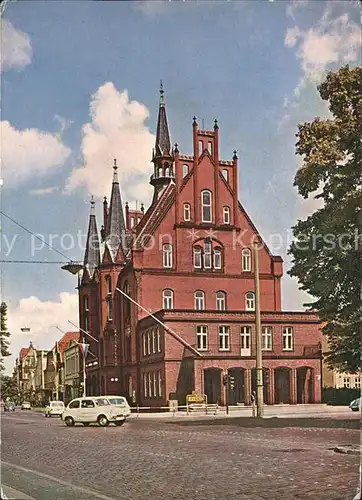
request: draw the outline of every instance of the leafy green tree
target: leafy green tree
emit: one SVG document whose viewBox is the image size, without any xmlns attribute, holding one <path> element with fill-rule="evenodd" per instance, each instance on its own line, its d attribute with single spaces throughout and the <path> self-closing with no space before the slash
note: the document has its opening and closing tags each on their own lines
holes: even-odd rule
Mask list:
<svg viewBox="0 0 362 500">
<path fill-rule="evenodd" d="M 0 324 L 1 328 L 0 335 L 1 355 L 0 364 L 0 372 L 3 372 L 4 368 L 3 358 L 11 355 L 9 337 L 10 339 L 10 333 L 7 328 L 7 306 L 5 302 L 2 302 L 0 306 L 0 311 L 1 319 Z"/>
<path fill-rule="evenodd" d="M 305 198 L 312 197 L 323 200 L 323 207 L 315 212 L 305 220 L 298 220 L 293 229 L 295 238 L 289 250 L 293 260 L 290 275 L 298 278 L 302 288 L 315 298 L 314 303 L 304 304 L 317 311 L 324 326 L 322 331 L 328 338 L 329 351 L 324 358 L 330 367 L 342 371 L 358 372 L 361 365 L 361 346 L 360 342 L 361 326 L 361 266 L 362 188 L 362 67 L 351 68 L 347 65 L 334 72 L 330 72 L 324 81 L 318 88 L 321 98 L 329 103 L 331 117 L 327 119 L 316 118 L 312 121 L 298 125 L 296 153 L 303 156 L 303 162 L 295 177 L 294 185 L 298 188 L 299 194 Z"/>
<path fill-rule="evenodd" d="M 11 376 L 3 375 L 1 377 L 1 397 L 4 401 L 8 400 L 15 401 L 18 399 L 18 393 L 17 382 L 15 376 Z"/>
</svg>

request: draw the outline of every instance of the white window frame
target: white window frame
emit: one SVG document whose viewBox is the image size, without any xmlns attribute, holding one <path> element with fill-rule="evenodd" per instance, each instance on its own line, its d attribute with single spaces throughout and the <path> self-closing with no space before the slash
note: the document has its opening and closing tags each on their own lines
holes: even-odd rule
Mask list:
<svg viewBox="0 0 362 500">
<path fill-rule="evenodd" d="M 147 330 L 147 355 L 150 355 L 151 353 L 151 334 L 150 330 Z"/>
<path fill-rule="evenodd" d="M 205 293 L 201 290 L 197 290 L 194 294 L 194 302 L 195 310 L 205 310 Z"/>
<path fill-rule="evenodd" d="M 153 393 L 155 398 L 159 397 L 158 396 L 157 392 L 158 394 L 157 388 L 158 390 L 156 376 L 156 372 L 152 372 L 153 386 Z"/>
<path fill-rule="evenodd" d="M 147 332 L 143 332 L 142 337 L 143 352 L 143 356 L 146 356 L 147 354 Z"/>
<path fill-rule="evenodd" d="M 160 353 L 161 351 L 161 345 L 160 332 L 159 327 L 156 327 L 157 343 L 157 352 Z"/>
<path fill-rule="evenodd" d="M 251 250 L 247 248 L 244 248 L 242 251 L 242 271 L 245 272 L 251 272 Z"/>
<path fill-rule="evenodd" d="M 225 180 L 228 182 L 228 171 L 227 169 L 223 169 L 222 172 L 222 174 Z"/>
<path fill-rule="evenodd" d="M 240 355 L 243 356 L 251 356 L 251 349 L 252 331 L 252 327 L 249 325 L 245 325 L 241 327 L 240 332 Z"/>
<path fill-rule="evenodd" d="M 219 311 L 226 311 L 226 293 L 222 291 L 217 291 L 216 294 L 216 309 Z"/>
<path fill-rule="evenodd" d="M 255 311 L 255 293 L 250 291 L 245 294 L 245 310 L 248 311 Z"/>
<path fill-rule="evenodd" d="M 182 169 L 182 174 L 183 178 L 187 176 L 189 172 L 189 166 L 185 164 L 183 164 Z"/>
<path fill-rule="evenodd" d="M 172 260 L 173 262 L 172 255 L 173 251 L 172 246 L 172 244 L 168 243 L 164 244 L 163 244 L 162 250 L 163 248 L 163 267 L 166 268 L 172 268 Z"/>
<path fill-rule="evenodd" d="M 193 253 L 194 267 L 196 269 L 201 269 L 202 267 L 202 251 L 201 247 L 197 246 L 196 245 L 193 249 Z"/>
<path fill-rule="evenodd" d="M 262 326 L 262 350 L 267 351 L 271 351 L 273 348 L 273 328 L 270 326 Z"/>
<path fill-rule="evenodd" d="M 213 147 L 212 149 L 213 144 L 212 146 L 212 141 L 208 141 L 208 151 L 210 155 L 214 154 L 212 152 Z"/>
<path fill-rule="evenodd" d="M 212 194 L 210 190 L 203 190 L 201 193 L 201 208 L 202 222 L 211 223 L 212 221 Z M 210 203 L 205 203 L 205 199 L 204 197 L 205 195 L 209 196 Z M 208 212 L 209 217 L 204 215 Z"/>
<path fill-rule="evenodd" d="M 219 332 L 219 351 L 230 351 L 230 327 L 227 325 L 220 325 L 218 330 Z"/>
<path fill-rule="evenodd" d="M 183 205 L 184 211 L 184 221 L 191 221 L 191 205 L 188 203 L 184 203 L 184 207 Z"/>
<path fill-rule="evenodd" d="M 153 385 L 152 387 L 151 372 L 148 372 L 148 390 L 149 398 L 152 398 L 153 396 L 152 391 Z"/>
<path fill-rule="evenodd" d="M 343 387 L 346 388 L 350 388 L 350 377 L 344 377 L 343 380 Z"/>
<path fill-rule="evenodd" d="M 147 398 L 148 398 L 148 379 L 147 372 L 143 373 L 143 381 L 144 397 Z"/>
<path fill-rule="evenodd" d="M 201 155 L 202 154 L 204 150 L 203 141 L 201 140 L 199 140 L 199 155 Z"/>
<path fill-rule="evenodd" d="M 165 289 L 164 291 L 163 289 L 163 309 L 173 309 L 174 295 L 174 294 L 173 290 L 169 289 Z M 170 293 L 170 294 L 168 293 L 169 291 Z M 166 294 L 167 292 L 167 296 Z"/>
<path fill-rule="evenodd" d="M 214 248 L 213 251 L 213 265 L 214 269 L 222 269 L 222 252 L 220 248 Z"/>
<path fill-rule="evenodd" d="M 229 225 L 230 223 L 230 208 L 226 206 L 224 206 L 223 209 L 223 223 Z"/>
<path fill-rule="evenodd" d="M 293 351 L 294 347 L 294 331 L 293 327 L 289 326 L 285 327 L 283 327 L 282 332 L 282 350 L 285 351 Z"/>
<path fill-rule="evenodd" d="M 156 334 L 155 329 L 153 329 L 151 330 L 152 334 L 152 353 L 156 353 Z"/>
<path fill-rule="evenodd" d="M 207 269 L 212 269 L 212 263 L 213 265 L 212 258 L 213 258 L 212 251 L 212 243 L 209 241 L 205 241 L 204 244 L 204 268 Z"/>
<path fill-rule="evenodd" d="M 162 380 L 161 371 L 159 371 L 157 372 L 158 382 L 158 394 L 161 399 L 163 393 L 162 388 Z"/>
<path fill-rule="evenodd" d="M 207 351 L 208 349 L 208 327 L 205 325 L 197 325 L 196 328 L 196 346 L 197 350 L 202 351 Z"/>
</svg>

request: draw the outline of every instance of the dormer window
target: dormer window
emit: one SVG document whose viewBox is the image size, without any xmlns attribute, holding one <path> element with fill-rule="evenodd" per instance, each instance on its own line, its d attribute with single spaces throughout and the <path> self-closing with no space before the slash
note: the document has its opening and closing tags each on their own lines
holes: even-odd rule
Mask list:
<svg viewBox="0 0 362 500">
<path fill-rule="evenodd" d="M 223 207 L 223 223 L 226 224 L 230 224 L 230 208 L 228 207 Z"/>
<path fill-rule="evenodd" d="M 202 218 L 202 222 L 212 223 L 212 195 L 210 191 L 209 190 L 205 190 L 201 192 Z"/>
<path fill-rule="evenodd" d="M 189 171 L 189 166 L 185 164 L 182 167 L 182 174 L 183 178 L 187 176 Z"/>
<path fill-rule="evenodd" d="M 189 203 L 185 203 L 184 206 L 184 221 L 190 221 L 191 219 L 191 208 Z"/>
</svg>

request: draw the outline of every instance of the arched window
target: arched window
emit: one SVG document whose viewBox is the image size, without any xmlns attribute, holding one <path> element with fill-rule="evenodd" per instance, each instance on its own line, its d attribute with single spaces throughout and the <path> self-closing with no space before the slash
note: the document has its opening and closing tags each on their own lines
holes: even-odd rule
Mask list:
<svg viewBox="0 0 362 500">
<path fill-rule="evenodd" d="M 164 244 L 163 247 L 163 267 L 166 268 L 172 268 L 172 245 L 170 244 Z"/>
<path fill-rule="evenodd" d="M 212 143 L 210 140 L 208 143 L 208 151 L 211 156 L 212 154 Z"/>
<path fill-rule="evenodd" d="M 226 224 L 230 224 L 230 208 L 225 206 L 224 208 L 223 206 L 223 223 Z"/>
<path fill-rule="evenodd" d="M 218 291 L 216 294 L 216 309 L 220 311 L 222 311 L 226 310 L 226 293 L 222 291 Z"/>
<path fill-rule="evenodd" d="M 222 172 L 222 174 L 225 180 L 228 181 L 228 171 L 227 169 L 223 169 Z"/>
<path fill-rule="evenodd" d="M 202 219 L 202 222 L 212 222 L 212 196 L 210 191 L 208 190 L 203 190 L 201 194 Z"/>
<path fill-rule="evenodd" d="M 187 164 L 183 164 L 182 169 L 182 174 L 183 178 L 187 176 L 189 171 L 189 166 Z"/>
<path fill-rule="evenodd" d="M 222 267 L 222 260 L 221 249 L 219 248 L 215 248 L 213 253 L 214 269 L 221 269 Z"/>
<path fill-rule="evenodd" d="M 173 291 L 170 289 L 167 289 L 163 290 L 163 309 L 173 309 Z"/>
<path fill-rule="evenodd" d="M 111 298 L 107 300 L 107 321 L 112 321 L 113 317 L 113 307 L 112 298 Z"/>
<path fill-rule="evenodd" d="M 205 296 L 204 292 L 199 290 L 200 291 L 196 291 L 194 295 L 195 303 L 195 309 L 198 310 L 204 310 L 205 308 Z"/>
<path fill-rule="evenodd" d="M 212 245 L 210 241 L 205 241 L 204 246 L 204 266 L 206 269 L 210 269 L 212 266 Z"/>
<path fill-rule="evenodd" d="M 194 268 L 202 268 L 202 250 L 200 247 L 196 246 L 195 248 L 194 246 Z"/>
<path fill-rule="evenodd" d="M 249 272 L 251 271 L 251 250 L 246 248 L 242 250 L 242 271 Z"/>
<path fill-rule="evenodd" d="M 112 295 L 112 284 L 111 275 L 110 277 L 109 275 L 105 277 L 106 287 L 106 294 L 108 295 Z"/>
<path fill-rule="evenodd" d="M 250 311 L 254 311 L 255 309 L 255 296 L 254 292 L 247 292 L 245 296 L 245 306 L 246 310 Z"/>
<path fill-rule="evenodd" d="M 164 176 L 169 177 L 170 173 L 169 164 L 167 163 L 165 163 L 164 168 Z"/>
<path fill-rule="evenodd" d="M 202 154 L 204 149 L 203 146 L 203 141 L 200 140 L 199 143 L 199 155 L 200 155 Z"/>
<path fill-rule="evenodd" d="M 185 203 L 184 206 L 184 221 L 190 221 L 191 219 L 191 208 L 189 203 Z"/>
</svg>

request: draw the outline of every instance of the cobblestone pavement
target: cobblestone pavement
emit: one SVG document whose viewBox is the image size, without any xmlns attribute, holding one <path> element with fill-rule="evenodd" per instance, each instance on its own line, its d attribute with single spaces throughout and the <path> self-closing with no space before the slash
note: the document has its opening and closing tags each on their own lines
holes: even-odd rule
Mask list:
<svg viewBox="0 0 362 500">
<path fill-rule="evenodd" d="M 287 427 L 281 428 L 245 428 L 228 425 L 183 426 L 181 423 L 139 419 L 131 420 L 121 427 L 110 426 L 106 428 L 77 426 L 69 429 L 58 419 L 46 419 L 40 414 L 18 412 L 14 414 L 2 414 L 2 483 L 23 492 L 37 500 L 107 499 L 140 500 L 149 498 L 167 500 L 260 500 L 264 499 L 279 500 L 308 499 L 327 500 L 351 500 L 355 497 L 359 474 L 359 456 L 336 453 L 332 450 L 336 445 L 358 444 L 360 431 L 351 429 L 332 429 Z"/>
</svg>

